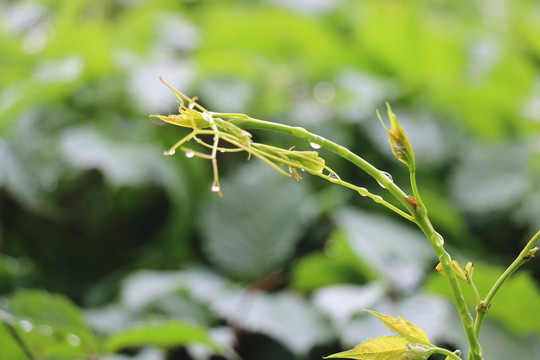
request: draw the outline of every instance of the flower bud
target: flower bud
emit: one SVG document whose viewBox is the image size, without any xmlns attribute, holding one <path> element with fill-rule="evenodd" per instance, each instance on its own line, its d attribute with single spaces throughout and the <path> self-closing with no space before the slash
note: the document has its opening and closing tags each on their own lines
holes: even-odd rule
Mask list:
<svg viewBox="0 0 540 360">
<path fill-rule="evenodd" d="M 377 112 L 378 117 L 386 131 L 389 136 L 389 142 L 390 142 L 393 154 L 397 157 L 397 159 L 404 163 L 409 167 L 411 171 L 415 171 L 415 163 L 414 154 L 410 143 L 403 129 L 399 123 L 395 115 L 392 111 L 390 106 L 387 102 L 388 114 L 391 126 L 389 130 L 384 123 L 378 111 Z"/>
</svg>

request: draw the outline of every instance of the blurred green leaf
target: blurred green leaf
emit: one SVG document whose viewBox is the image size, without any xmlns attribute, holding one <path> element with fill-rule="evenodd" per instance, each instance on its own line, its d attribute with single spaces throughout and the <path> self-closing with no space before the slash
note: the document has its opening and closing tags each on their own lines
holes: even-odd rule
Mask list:
<svg viewBox="0 0 540 360">
<path fill-rule="evenodd" d="M 203 344 L 207 345 L 215 350 L 219 350 L 219 346 L 211 340 L 210 336 L 204 328 L 187 323 L 170 320 L 169 321 L 153 323 L 144 323 L 124 329 L 110 336 L 104 341 L 103 348 L 105 352 L 115 352 L 122 349 L 152 345 L 166 348 L 170 348 L 192 344 Z"/>
<path fill-rule="evenodd" d="M 472 213 L 483 213 L 491 211 L 500 211 L 510 208 L 522 199 L 528 187 L 528 183 L 526 175 L 526 167 L 528 152 L 526 148 L 520 144 L 506 144 L 494 145 L 472 144 L 461 149 L 465 155 L 461 162 L 456 165 L 451 181 L 452 193 L 458 204 L 462 209 Z"/>
<path fill-rule="evenodd" d="M 272 294 L 252 294 L 255 296 L 245 298 L 243 303 L 237 303 L 237 309 L 245 309 L 235 315 L 240 325 L 251 331 L 258 332 L 270 336 L 283 344 L 297 356 L 306 355 L 313 347 L 331 343 L 334 339 L 334 334 L 327 319 L 313 306 L 306 300 L 290 292 L 281 292 Z"/>
<path fill-rule="evenodd" d="M 423 276 L 424 271 L 431 263 L 435 257 L 428 243 L 418 231 L 412 230 L 408 227 L 386 216 L 374 214 L 350 208 L 344 208 L 334 215 L 335 221 L 348 237 L 348 244 L 362 262 L 366 263 L 398 289 L 409 289 L 419 284 Z"/>
<path fill-rule="evenodd" d="M 20 345 L 15 340 L 7 329 L 4 324 L 0 323 L 0 344 L 3 346 L 0 346 L 0 359 L 24 360 L 28 360 L 28 356 L 24 352 Z"/>
<path fill-rule="evenodd" d="M 218 266 L 230 273 L 252 279 L 256 279 L 268 274 L 284 264 L 292 256 L 302 231 L 315 214 L 317 210 L 304 183 L 284 177 L 265 165 L 254 163 L 250 163 L 242 167 L 227 180 L 222 182 L 223 198 L 217 198 L 201 207 L 200 224 L 203 236 L 203 246 L 210 259 Z"/>
<path fill-rule="evenodd" d="M 48 358 L 71 359 L 75 357 L 88 356 L 98 353 L 98 342 L 85 320 L 80 310 L 69 300 L 63 296 L 36 290 L 19 290 L 7 298 L 6 312 L 14 317 L 17 322 L 17 331 L 23 340 L 28 343 L 31 349 L 41 357 Z"/>
<path fill-rule="evenodd" d="M 498 292 L 486 317 L 497 321 L 504 325 L 508 330 L 517 335 L 535 334 L 536 336 L 540 336 L 540 313 L 529 310 L 540 307 L 540 292 L 535 282 L 528 272 L 520 271 L 513 275 Z M 504 268 L 483 262 L 475 262 L 474 269 L 474 281 L 482 299 L 486 296 L 492 286 L 503 272 Z M 425 285 L 427 289 L 450 297 L 450 290 L 444 277 L 439 274 L 435 273 L 429 276 Z M 474 296 L 469 286 L 462 286 L 472 307 L 474 303 Z"/>
</svg>

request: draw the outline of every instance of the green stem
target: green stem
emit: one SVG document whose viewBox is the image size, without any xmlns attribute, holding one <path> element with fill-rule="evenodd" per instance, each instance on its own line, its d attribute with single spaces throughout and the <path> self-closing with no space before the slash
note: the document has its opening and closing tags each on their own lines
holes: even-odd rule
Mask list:
<svg viewBox="0 0 540 360">
<path fill-rule="evenodd" d="M 287 125 L 260 120 L 247 117 L 243 118 L 239 118 L 232 116 L 228 120 L 235 125 L 241 128 L 259 129 L 264 130 L 274 131 L 287 134 L 299 138 L 304 139 L 311 143 L 314 143 L 331 151 L 354 164 L 360 168 L 376 180 L 379 184 L 385 188 L 405 207 L 413 214 L 414 208 L 406 201 L 407 195 L 388 178 L 383 171 L 376 168 L 365 160 L 344 147 L 320 136 L 309 132 L 305 129 L 300 127 L 292 127 Z M 221 118 L 226 114 L 215 114 Z"/>
<path fill-rule="evenodd" d="M 426 212 L 417 212 L 416 221 L 419 226 L 429 240 L 444 270 L 452 292 L 454 302 L 459 314 L 469 345 L 469 360 L 482 360 L 482 353 L 474 327 L 474 321 L 470 313 L 462 290 L 451 264 L 451 257 L 445 250 L 443 246 L 443 242 L 439 235 L 434 229 L 427 217 Z"/>
<path fill-rule="evenodd" d="M 529 241 L 511 265 L 506 269 L 493 286 L 486 297 L 481 303 L 477 310 L 477 316 L 475 324 L 475 333 L 478 335 L 482 326 L 483 321 L 488 311 L 492 301 L 497 292 L 508 278 L 522 265 L 530 260 L 535 251 L 533 247 L 540 238 L 540 231 L 538 231 Z"/>
<path fill-rule="evenodd" d="M 413 169 L 411 170 L 410 171 L 410 177 L 411 187 L 413 192 L 413 196 L 414 196 L 418 203 L 422 208 L 426 209 L 426 208 L 422 200 L 419 192 L 417 186 L 416 181 L 415 170 Z"/>
<path fill-rule="evenodd" d="M 439 353 L 445 355 L 450 358 L 453 359 L 458 360 L 462 360 L 460 356 L 459 356 L 455 353 L 443 348 L 438 348 L 438 346 L 435 350 L 436 353 Z"/>
<path fill-rule="evenodd" d="M 240 118 L 231 115 L 227 120 L 241 128 L 247 128 L 274 131 L 291 135 L 309 141 L 327 149 L 356 165 L 372 177 L 382 186 L 386 189 L 414 216 L 415 221 L 429 240 L 447 276 L 452 292 L 455 304 L 458 310 L 470 347 L 469 360 L 481 360 L 481 349 L 474 328 L 474 321 L 468 310 L 464 296 L 451 265 L 451 256 L 443 249 L 443 242 L 435 231 L 428 218 L 424 207 L 415 207 L 407 201 L 407 195 L 382 172 L 366 161 L 346 148 L 320 136 L 311 133 L 300 127 L 292 127 L 287 125 L 244 117 Z M 219 118 L 223 118 L 222 114 L 218 114 Z"/>
<path fill-rule="evenodd" d="M 479 293 L 472 279 L 473 278 L 469 278 L 468 282 L 471 287 L 473 290 L 475 296 L 476 306 L 477 312 L 480 307 L 481 307 L 482 303 Z M 476 331 L 476 335 L 478 336 L 479 335 Z"/>
</svg>

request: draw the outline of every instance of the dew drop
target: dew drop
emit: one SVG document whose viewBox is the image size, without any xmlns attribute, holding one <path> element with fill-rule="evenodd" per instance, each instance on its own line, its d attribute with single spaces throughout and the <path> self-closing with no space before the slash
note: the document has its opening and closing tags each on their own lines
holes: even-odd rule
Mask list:
<svg viewBox="0 0 540 360">
<path fill-rule="evenodd" d="M 19 325 L 22 329 L 24 332 L 29 333 L 33 330 L 33 325 L 30 321 L 26 320 L 21 320 L 20 322 L 19 320 Z"/>
<path fill-rule="evenodd" d="M 190 152 L 186 152 L 185 155 L 187 158 L 193 158 L 195 155 L 195 153 L 191 151 Z"/>
<path fill-rule="evenodd" d="M 66 339 L 69 345 L 76 347 L 81 345 L 81 341 L 79 337 L 77 335 L 73 334 L 69 334 Z"/>
<path fill-rule="evenodd" d="M 387 177 L 390 181 L 391 182 L 393 182 L 393 179 L 391 174 L 387 172 L 382 172 L 383 175 Z"/>
<path fill-rule="evenodd" d="M 214 192 L 218 192 L 220 191 L 220 187 L 218 185 L 214 185 L 213 187 L 212 185 L 211 191 Z"/>
<path fill-rule="evenodd" d="M 391 183 L 393 182 L 393 178 L 392 178 L 391 174 L 390 174 L 387 172 L 381 171 L 381 172 L 389 181 Z M 386 188 L 387 187 L 383 184 L 379 182 L 378 183 L 382 188 Z"/>
<path fill-rule="evenodd" d="M 318 144 L 313 142 L 310 142 L 310 146 L 314 149 L 319 149 L 322 147 Z"/>
<path fill-rule="evenodd" d="M 338 175 L 334 173 L 330 173 L 328 176 L 330 180 L 330 181 L 334 182 L 338 182 L 340 179 Z"/>
<path fill-rule="evenodd" d="M 175 150 L 170 150 L 168 151 L 164 151 L 164 155 L 167 156 L 171 156 L 175 154 Z"/>
<path fill-rule="evenodd" d="M 440 234 L 436 232 L 435 232 L 438 237 L 440 241 L 440 245 L 444 245 L 444 239 L 441 234 Z"/>
</svg>

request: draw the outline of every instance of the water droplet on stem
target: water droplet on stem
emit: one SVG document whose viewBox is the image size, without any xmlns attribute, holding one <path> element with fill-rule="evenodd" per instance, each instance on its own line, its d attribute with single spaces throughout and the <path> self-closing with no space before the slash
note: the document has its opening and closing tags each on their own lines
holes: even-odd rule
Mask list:
<svg viewBox="0 0 540 360">
<path fill-rule="evenodd" d="M 436 232 L 435 233 L 438 237 L 440 241 L 440 245 L 444 245 L 444 241 L 445 243 L 444 239 L 441 234 L 440 234 Z"/>
<path fill-rule="evenodd" d="M 19 320 L 19 325 L 24 332 L 29 333 L 33 330 L 33 325 L 30 321 L 26 320 L 21 320 L 20 322 Z"/>
<path fill-rule="evenodd" d="M 212 192 L 218 192 L 220 191 L 220 187 L 217 185 L 213 185 L 211 189 Z"/>
<path fill-rule="evenodd" d="M 383 175 L 388 178 L 390 182 L 393 182 L 393 179 L 391 174 L 387 172 L 382 172 Z"/>
<path fill-rule="evenodd" d="M 69 334 L 68 336 L 67 334 L 67 339 L 66 339 L 69 344 L 70 345 L 74 347 L 80 346 L 81 345 L 81 341 L 79 337 L 77 335 L 73 334 Z"/>
<path fill-rule="evenodd" d="M 330 173 L 328 176 L 330 180 L 330 181 L 334 182 L 338 182 L 340 179 L 338 175 L 334 173 Z"/>
<path fill-rule="evenodd" d="M 185 156 L 188 158 L 193 158 L 195 155 L 195 153 L 191 151 L 187 152 L 186 151 Z"/>
<path fill-rule="evenodd" d="M 314 149 L 320 149 L 321 147 L 322 146 L 318 144 L 313 142 L 310 142 L 310 146 Z"/>
</svg>

